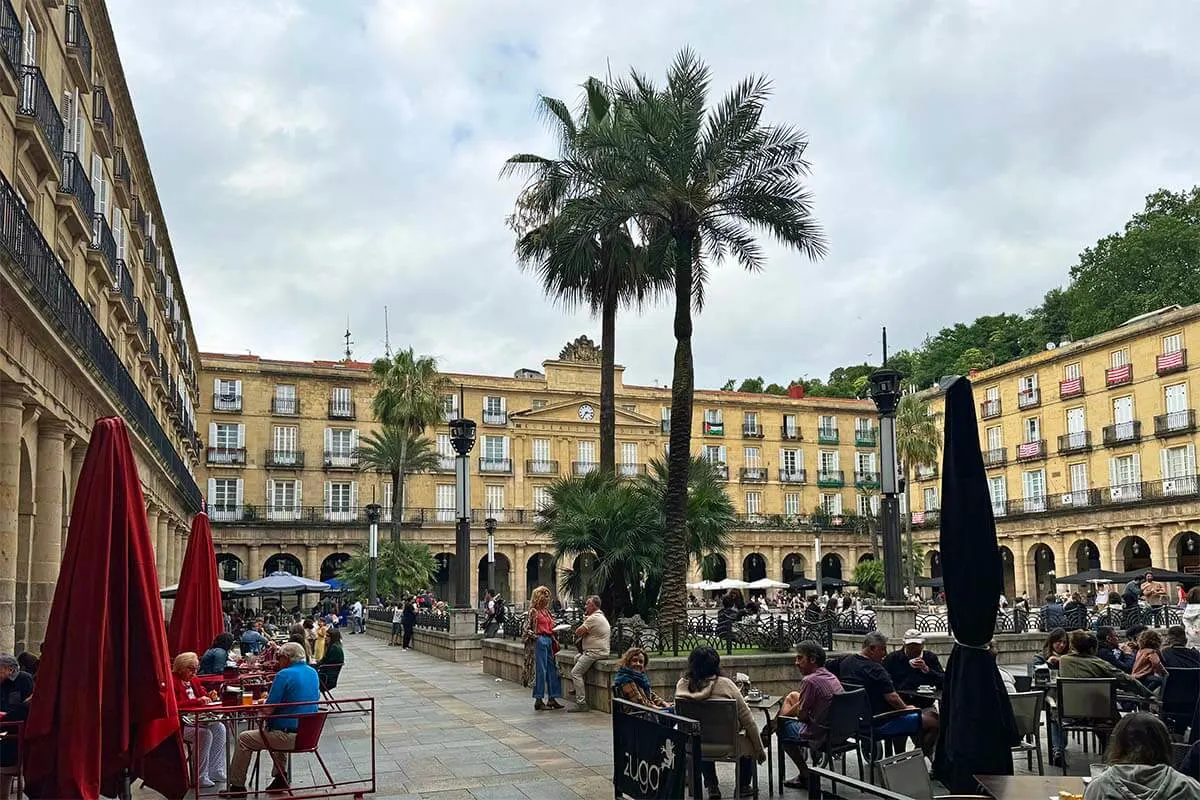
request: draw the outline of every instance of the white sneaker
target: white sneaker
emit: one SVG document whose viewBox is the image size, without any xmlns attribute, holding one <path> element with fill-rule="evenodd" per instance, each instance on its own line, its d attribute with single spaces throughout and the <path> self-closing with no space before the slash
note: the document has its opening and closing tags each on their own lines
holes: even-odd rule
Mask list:
<svg viewBox="0 0 1200 800">
<path fill-rule="evenodd" d="M 211 779 L 206 776 L 200 776 L 198 779 L 198 783 L 201 788 L 210 788 L 216 785 Z"/>
</svg>

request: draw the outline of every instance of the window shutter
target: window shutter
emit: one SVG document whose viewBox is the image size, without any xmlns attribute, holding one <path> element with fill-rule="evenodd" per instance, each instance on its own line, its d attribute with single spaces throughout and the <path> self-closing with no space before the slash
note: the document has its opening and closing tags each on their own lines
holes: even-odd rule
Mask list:
<svg viewBox="0 0 1200 800">
<path fill-rule="evenodd" d="M 1185 477 L 1192 477 L 1195 473 L 1195 448 L 1194 444 L 1189 444 L 1186 446 L 1185 463 Z"/>
<path fill-rule="evenodd" d="M 298 479 L 295 482 L 295 502 L 297 510 L 298 515 L 303 506 L 302 487 L 302 481 Z"/>
<path fill-rule="evenodd" d="M 238 515 L 240 517 L 244 501 L 244 483 L 243 479 L 239 478 L 236 483 L 236 499 L 235 503 Z"/>
<path fill-rule="evenodd" d="M 727 450 L 726 446 L 720 446 L 719 451 L 719 461 L 725 464 L 728 464 L 727 455 Z"/>
<path fill-rule="evenodd" d="M 1141 477 L 1140 462 L 1140 454 L 1134 453 L 1132 456 L 1132 463 L 1133 483 L 1140 483 L 1142 479 Z"/>
<path fill-rule="evenodd" d="M 242 396 L 242 382 L 243 381 L 239 380 L 234 381 L 235 389 L 235 394 L 238 398 Z"/>
<path fill-rule="evenodd" d="M 831 458 L 832 471 L 836 472 L 840 470 L 840 453 L 837 451 L 832 451 L 832 460 Z"/>
<path fill-rule="evenodd" d="M 352 452 L 357 452 L 359 445 L 359 432 L 357 428 L 351 430 L 351 439 L 350 443 Z"/>
<path fill-rule="evenodd" d="M 324 509 L 327 514 L 330 511 L 331 505 L 331 482 L 327 480 L 324 483 Z"/>
<path fill-rule="evenodd" d="M 270 510 L 274 503 L 274 487 L 275 483 L 274 479 L 268 479 L 266 483 L 266 493 L 268 509 Z"/>
<path fill-rule="evenodd" d="M 207 482 L 207 495 L 206 500 L 210 511 L 215 498 L 216 479 L 210 477 Z"/>
<path fill-rule="evenodd" d="M 506 459 L 510 458 L 510 442 L 509 437 L 505 436 L 502 439 L 502 459 Z"/>
<path fill-rule="evenodd" d="M 350 509 L 351 515 L 357 515 L 358 511 L 359 486 L 358 481 L 352 481 L 350 487 Z"/>
<path fill-rule="evenodd" d="M 499 399 L 500 403 L 499 406 L 501 414 L 506 413 L 506 399 L 503 395 Z"/>
<path fill-rule="evenodd" d="M 213 396 L 218 397 L 220 393 L 220 382 L 221 382 L 219 378 L 214 378 L 213 385 Z"/>
<path fill-rule="evenodd" d="M 1109 487 L 1121 485 L 1118 477 L 1117 462 L 1116 458 L 1109 458 Z"/>
<path fill-rule="evenodd" d="M 237 448 L 245 448 L 245 423 L 239 423 L 237 429 Z"/>
<path fill-rule="evenodd" d="M 332 451 L 332 439 L 333 441 L 332 429 L 328 427 L 324 429 L 324 450 L 327 455 Z"/>
<path fill-rule="evenodd" d="M 1160 476 L 1163 478 L 1171 477 L 1169 474 L 1169 460 L 1168 449 L 1162 448 L 1160 451 Z"/>
</svg>

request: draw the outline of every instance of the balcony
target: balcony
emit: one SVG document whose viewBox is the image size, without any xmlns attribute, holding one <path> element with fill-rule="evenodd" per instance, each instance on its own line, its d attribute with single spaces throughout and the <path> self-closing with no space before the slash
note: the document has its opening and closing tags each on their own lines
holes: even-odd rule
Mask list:
<svg viewBox="0 0 1200 800">
<path fill-rule="evenodd" d="M 670 430 L 670 420 L 660 420 L 660 428 L 661 432 L 665 434 L 669 434 Z"/>
<path fill-rule="evenodd" d="M 1032 461 L 1046 458 L 1046 440 L 1036 440 L 1018 444 L 1016 451 L 1016 460 L 1019 462 Z"/>
<path fill-rule="evenodd" d="M 479 459 L 479 472 L 485 474 L 512 474 L 512 460 L 509 458 L 488 458 L 484 457 Z"/>
<path fill-rule="evenodd" d="M 117 273 L 117 245 L 111 229 L 104 215 L 96 212 L 93 216 L 92 234 L 90 246 L 87 254 L 89 262 L 100 269 L 105 274 L 102 283 L 110 283 Z"/>
<path fill-rule="evenodd" d="M 590 461 L 572 461 L 572 474 L 577 475 L 584 475 L 596 471 L 599 467 L 598 462 Z"/>
<path fill-rule="evenodd" d="M 456 457 L 452 455 L 438 455 L 436 464 L 434 468 L 435 471 L 445 473 L 452 473 L 456 472 Z"/>
<path fill-rule="evenodd" d="M 715 478 L 721 481 L 728 481 L 728 465 L 721 463 L 713 463 L 712 466 Z"/>
<path fill-rule="evenodd" d="M 620 477 L 630 478 L 647 473 L 647 467 L 645 464 L 631 463 L 618 463 L 616 466 L 616 474 Z"/>
<path fill-rule="evenodd" d="M 68 66 L 76 83 L 82 86 L 92 85 L 92 45 L 85 26 L 81 9 L 76 5 L 68 5 L 66 9 L 66 20 L 65 41 L 67 46 Z"/>
<path fill-rule="evenodd" d="M 981 418 L 986 419 L 1000 417 L 1002 408 L 1001 402 L 999 398 L 986 400 L 980 403 L 980 414 Z"/>
<path fill-rule="evenodd" d="M 1058 453 L 1063 454 L 1078 453 L 1090 451 L 1092 447 L 1090 431 L 1079 431 L 1060 435 L 1058 438 Z"/>
<path fill-rule="evenodd" d="M 214 393 L 213 398 L 213 410 L 221 412 L 231 412 L 240 413 L 242 410 L 242 395 L 238 394 L 224 394 Z"/>
<path fill-rule="evenodd" d="M 359 468 L 360 464 L 360 457 L 357 450 L 336 449 L 323 451 L 323 466 L 325 470 L 355 470 Z"/>
<path fill-rule="evenodd" d="M 822 470 L 818 472 L 817 482 L 817 486 L 823 488 L 839 488 L 844 486 L 843 471 L 839 470 L 833 471 Z"/>
<path fill-rule="evenodd" d="M 139 248 L 144 247 L 146 236 L 146 211 L 140 199 L 134 192 L 131 185 L 129 205 L 130 210 L 128 232 L 133 243 Z M 156 264 L 150 264 L 149 267 L 154 268 Z"/>
<path fill-rule="evenodd" d="M 159 345 L 157 335 L 153 329 L 149 329 L 149 344 L 147 350 L 143 353 L 141 357 L 143 365 L 146 369 L 147 373 L 153 377 L 157 372 L 159 360 Z"/>
<path fill-rule="evenodd" d="M 818 427 L 818 444 L 835 445 L 839 443 L 839 430 L 835 427 Z"/>
<path fill-rule="evenodd" d="M 880 484 L 880 474 L 877 472 L 869 472 L 855 471 L 855 487 L 861 489 L 878 489 Z"/>
<path fill-rule="evenodd" d="M 1034 408 L 1040 405 L 1040 390 L 1036 386 L 1029 389 L 1019 391 L 1018 396 L 1018 409 L 1025 409 Z"/>
<path fill-rule="evenodd" d="M 157 381 L 161 384 L 164 389 L 169 389 L 169 377 L 170 375 L 167 361 L 165 355 L 165 351 L 159 353 L 158 360 L 158 368 L 156 377 Z"/>
<path fill-rule="evenodd" d="M 117 260 L 115 278 L 111 285 L 109 290 L 115 302 L 110 309 L 116 317 L 120 318 L 122 322 L 130 323 L 135 320 L 136 309 L 132 278 L 124 260 Z"/>
<path fill-rule="evenodd" d="M 39 172 L 50 175 L 56 179 L 62 167 L 65 125 L 42 73 L 37 67 L 25 65 L 20 68 L 21 88 L 16 121 L 19 137 L 23 133 L 29 141 L 29 154 Z"/>
<path fill-rule="evenodd" d="M 1004 466 L 1007 462 L 1007 452 L 1006 448 L 995 448 L 997 449 L 984 450 L 982 453 L 984 464 L 986 468 L 991 468 Z"/>
<path fill-rule="evenodd" d="M 93 87 L 93 110 L 94 134 L 93 139 L 97 151 L 106 158 L 112 158 L 115 138 L 113 110 L 104 87 L 97 86 Z"/>
<path fill-rule="evenodd" d="M 1200 482 L 1195 475 L 1181 475 L 1183 476 L 1168 477 L 1164 478 L 1161 483 L 1162 493 L 1165 497 L 1184 495 L 1196 495 L 1200 489 Z"/>
<path fill-rule="evenodd" d="M 0 92 L 8 96 L 16 96 L 20 90 L 19 71 L 22 61 L 23 30 L 10 0 L 1 0 L 0 5 L 0 58 L 4 63 L 0 70 Z"/>
<path fill-rule="evenodd" d="M 507 425 L 508 419 L 506 411 L 490 411 L 485 409 L 482 413 L 482 421 L 484 425 L 499 426 L 503 426 Z"/>
<path fill-rule="evenodd" d="M 266 508 L 267 520 L 281 522 L 295 522 L 301 519 L 302 511 L 302 507 L 292 504 L 292 505 L 267 503 Z"/>
<path fill-rule="evenodd" d="M 1060 400 L 1083 395 L 1085 391 L 1083 377 L 1077 377 L 1075 378 L 1065 379 L 1059 382 L 1059 394 Z"/>
<path fill-rule="evenodd" d="M 1187 370 L 1187 353 L 1186 349 L 1181 349 L 1173 352 L 1161 354 L 1156 357 L 1156 375 L 1161 376 Z"/>
<path fill-rule="evenodd" d="M 1143 498 L 1143 485 L 1140 483 L 1129 483 L 1131 484 L 1115 485 L 1109 487 L 1109 499 L 1115 503 L 1124 503 L 1138 501 Z"/>
<path fill-rule="evenodd" d="M 801 437 L 800 429 L 796 426 L 783 425 L 780 430 L 781 432 L 781 439 L 785 441 L 799 441 Z"/>
<path fill-rule="evenodd" d="M 764 438 L 764 429 L 758 423 L 745 423 L 742 427 L 742 434 L 743 438 Z"/>
<path fill-rule="evenodd" d="M 723 421 L 715 420 L 705 420 L 703 423 L 702 433 L 706 436 L 724 436 L 723 425 Z"/>
<path fill-rule="evenodd" d="M 356 417 L 355 401 L 351 400 L 330 399 L 328 403 L 328 415 L 329 419 L 354 420 Z"/>
<path fill-rule="evenodd" d="M 740 471 L 740 483 L 765 483 L 768 478 L 768 470 L 764 467 L 743 467 Z"/>
<path fill-rule="evenodd" d="M 134 302 L 135 310 L 136 336 L 130 339 L 131 344 L 144 353 L 147 349 L 149 345 L 149 320 L 143 303 L 140 298 L 135 297 Z"/>
<path fill-rule="evenodd" d="M 877 430 L 874 428 L 856 428 L 855 433 L 855 446 L 871 448 L 877 446 L 878 441 Z"/>
<path fill-rule="evenodd" d="M 1110 368 L 1105 370 L 1105 380 L 1106 388 L 1112 388 L 1133 383 L 1133 369 L 1132 364 L 1126 364 L 1124 365 Z"/>
<path fill-rule="evenodd" d="M 1196 413 L 1193 408 L 1180 411 L 1154 416 L 1155 436 L 1161 438 L 1165 438 L 1177 435 L 1192 433 L 1196 430 Z"/>
<path fill-rule="evenodd" d="M 113 158 L 113 183 L 114 195 L 118 206 L 130 206 L 132 191 L 132 183 L 131 168 L 123 148 L 115 147 Z"/>
<path fill-rule="evenodd" d="M 64 212 L 67 229 L 74 235 L 80 238 L 90 237 L 95 209 L 95 198 L 94 191 L 83 166 L 74 152 L 66 151 L 63 155 L 62 171 L 55 202 Z"/>
<path fill-rule="evenodd" d="M 208 465 L 217 466 L 244 466 L 246 462 L 246 452 L 245 448 L 237 447 L 207 447 L 207 451 L 206 461 Z"/>
<path fill-rule="evenodd" d="M 557 460 L 527 460 L 525 463 L 525 471 L 527 475 L 556 476 L 559 474 L 559 465 Z"/>
<path fill-rule="evenodd" d="M 793 484 L 804 484 L 806 481 L 806 471 L 803 469 L 781 469 L 778 474 L 780 483 Z"/>
<path fill-rule="evenodd" d="M 300 409 L 300 399 L 294 396 L 273 396 L 271 400 L 270 409 L 272 415 L 279 416 L 295 416 L 299 415 Z"/>
<path fill-rule="evenodd" d="M 297 469 L 303 468 L 305 460 L 303 451 L 291 449 L 270 449 L 265 452 L 264 462 L 268 467 Z"/>
<path fill-rule="evenodd" d="M 919 465 L 916 469 L 916 480 L 930 480 L 936 478 L 938 475 L 938 467 L 934 465 Z"/>
<path fill-rule="evenodd" d="M 1139 442 L 1141 438 L 1140 421 L 1135 420 L 1127 422 L 1118 423 L 1104 427 L 1102 433 L 1103 445 L 1108 446 L 1119 446 Z"/>
</svg>

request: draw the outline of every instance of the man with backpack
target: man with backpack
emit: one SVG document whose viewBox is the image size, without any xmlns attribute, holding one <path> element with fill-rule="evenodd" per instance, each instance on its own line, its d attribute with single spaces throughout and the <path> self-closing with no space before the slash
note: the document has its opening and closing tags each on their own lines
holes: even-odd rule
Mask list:
<svg viewBox="0 0 1200 800">
<path fill-rule="evenodd" d="M 484 632 L 485 638 L 494 638 L 505 620 L 506 610 L 503 602 L 498 593 L 491 589 L 487 589 L 485 596 L 485 607 L 487 614 L 484 624 Z"/>
</svg>

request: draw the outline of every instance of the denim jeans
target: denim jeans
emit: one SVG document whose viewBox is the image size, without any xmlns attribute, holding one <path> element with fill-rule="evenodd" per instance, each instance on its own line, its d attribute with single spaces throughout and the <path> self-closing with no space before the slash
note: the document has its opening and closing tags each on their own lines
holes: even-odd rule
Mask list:
<svg viewBox="0 0 1200 800">
<path fill-rule="evenodd" d="M 563 698 L 560 676 L 554 660 L 552 645 L 552 637 L 545 635 L 539 635 L 535 647 L 535 679 L 532 697 L 540 699 L 544 697 L 553 698 Z"/>
<path fill-rule="evenodd" d="M 749 757 L 740 757 L 738 763 L 738 770 L 742 784 L 742 788 L 750 786 L 753 782 L 753 776 L 757 768 L 754 758 Z M 717 787 L 718 783 L 716 768 L 716 763 L 712 761 L 701 761 L 701 773 L 705 788 Z"/>
</svg>

